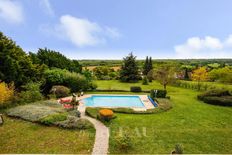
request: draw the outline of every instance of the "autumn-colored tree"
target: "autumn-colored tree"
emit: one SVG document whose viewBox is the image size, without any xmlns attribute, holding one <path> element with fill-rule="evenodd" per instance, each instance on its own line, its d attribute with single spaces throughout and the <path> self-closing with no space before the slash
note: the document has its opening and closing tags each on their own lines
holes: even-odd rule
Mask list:
<svg viewBox="0 0 232 155">
<path fill-rule="evenodd" d="M 0 106 L 11 99 L 13 97 L 14 93 L 14 87 L 13 83 L 8 85 L 4 82 L 0 82 L 0 93 L 1 91 L 0 96 Z"/>
<path fill-rule="evenodd" d="M 200 90 L 200 82 L 206 81 L 208 78 L 208 73 L 205 67 L 201 67 L 193 71 L 192 78 L 193 81 L 197 81 L 198 85 L 198 90 Z"/>
</svg>

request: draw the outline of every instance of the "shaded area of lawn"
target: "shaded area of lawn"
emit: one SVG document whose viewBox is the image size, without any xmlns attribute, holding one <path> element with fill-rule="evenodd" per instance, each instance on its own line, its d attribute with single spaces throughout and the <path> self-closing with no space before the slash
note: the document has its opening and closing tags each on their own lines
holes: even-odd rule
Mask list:
<svg viewBox="0 0 232 155">
<path fill-rule="evenodd" d="M 36 124 L 17 119 L 14 119 L 4 116 L 5 122 L 3 126 L 0 126 L 0 153 L 30 153 L 28 154 L 35 153 L 91 153 L 93 147 L 94 141 L 94 137 L 95 133 L 94 129 L 82 130 L 66 130 L 55 127 L 49 127 Z"/>
<path fill-rule="evenodd" d="M 187 89 L 172 87 L 168 87 L 168 95 L 171 96 L 171 100 L 173 104 L 173 108 L 167 112 L 156 114 L 143 115 L 137 114 L 117 114 L 117 117 L 110 125 L 111 134 L 110 139 L 110 153 L 125 153 L 125 150 L 119 150 L 119 148 L 116 144 L 116 135 L 120 132 L 126 130 L 132 135 L 133 148 L 129 149 L 127 153 L 170 153 L 178 143 L 183 145 L 184 153 L 232 153 L 232 111 L 232 107 L 224 107 L 209 105 L 197 100 L 196 95 L 197 97 L 198 92 Z M 98 81 L 98 85 L 101 89 L 110 87 L 114 89 L 128 89 L 128 86 L 133 85 L 142 85 L 140 84 L 119 83 L 118 81 L 103 81 L 102 83 Z M 158 89 L 163 87 L 156 82 L 154 82 L 147 86 L 141 86 L 145 89 Z"/>
</svg>

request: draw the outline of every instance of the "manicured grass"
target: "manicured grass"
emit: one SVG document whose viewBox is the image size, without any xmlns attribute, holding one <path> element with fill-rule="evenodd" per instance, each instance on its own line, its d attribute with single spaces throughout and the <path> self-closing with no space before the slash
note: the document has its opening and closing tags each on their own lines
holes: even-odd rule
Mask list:
<svg viewBox="0 0 232 155">
<path fill-rule="evenodd" d="M 157 114 L 139 115 L 141 114 L 117 114 L 117 118 L 109 125 L 111 133 L 110 140 L 110 153 L 126 153 L 119 149 L 116 144 L 116 135 L 121 132 L 128 130 L 133 137 L 132 141 L 133 145 L 132 149 L 129 149 L 127 153 L 165 153 L 167 154 L 171 152 L 178 143 L 183 145 L 184 153 L 232 153 L 232 119 L 231 115 L 232 111 L 232 107 L 224 107 L 209 105 L 197 100 L 197 96 L 198 92 L 187 89 L 172 87 L 168 87 L 168 95 L 171 96 L 171 100 L 173 104 L 173 108 L 169 111 Z M 140 84 L 135 84 L 121 83 L 117 81 L 97 81 L 99 89 L 107 89 L 110 87 L 113 89 L 128 89 L 132 85 L 142 85 Z M 149 89 L 154 88 L 159 89 L 163 87 L 156 82 L 154 82 L 147 86 L 141 86 L 145 89 Z"/>
<path fill-rule="evenodd" d="M 104 90 L 104 89 L 111 90 L 126 90 L 130 91 L 130 87 L 133 86 L 139 86 L 141 87 L 143 91 L 150 91 L 151 88 L 162 89 L 163 89 L 162 84 L 161 86 L 158 82 L 154 81 L 148 85 L 142 85 L 142 81 L 140 81 L 136 83 L 122 83 L 117 80 L 97 80 L 94 82 L 96 82 L 98 86 L 97 89 Z"/>
<path fill-rule="evenodd" d="M 91 153 L 93 147 L 94 141 L 94 137 L 95 133 L 94 129 L 84 130 L 68 130 L 62 129 L 55 127 L 49 127 L 40 125 L 17 119 L 13 119 L 8 117 L 4 117 L 5 121 L 4 125 L 0 127 L 0 154 L 9 153 L 21 153 L 33 154 L 38 153 L 62 153 L 66 154 L 70 153 L 75 154 L 84 154 Z"/>
</svg>

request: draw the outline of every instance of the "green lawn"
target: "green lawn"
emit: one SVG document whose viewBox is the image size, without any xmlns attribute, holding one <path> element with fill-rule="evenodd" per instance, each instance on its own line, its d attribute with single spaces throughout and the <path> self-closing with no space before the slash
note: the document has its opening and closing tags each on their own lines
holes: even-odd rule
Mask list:
<svg viewBox="0 0 232 155">
<path fill-rule="evenodd" d="M 137 83 L 122 83 L 117 80 L 97 80 L 95 81 L 98 86 L 97 89 L 102 90 L 106 90 L 104 89 L 111 90 L 125 90 L 130 91 L 130 87 L 133 86 L 140 86 L 144 92 L 146 89 L 146 91 L 149 90 L 154 87 L 158 89 L 162 89 L 164 88 L 160 85 L 155 81 L 154 81 L 148 85 L 142 85 L 142 82 L 140 81 Z"/>
<path fill-rule="evenodd" d="M 89 130 L 68 130 L 62 129 L 55 127 L 49 127 L 40 125 L 17 119 L 13 119 L 8 117 L 4 117 L 5 121 L 4 125 L 0 127 L 0 153 L 2 154 L 6 153 L 15 154 L 15 153 L 20 154 L 50 153 L 62 153 L 66 154 L 70 153 L 75 154 L 79 153 L 80 154 L 84 154 L 91 153 L 93 147 L 95 131 L 93 129 Z"/>
<path fill-rule="evenodd" d="M 184 153 L 232 153 L 232 111 L 232 107 L 224 107 L 209 105 L 198 101 L 196 97 L 198 92 L 187 89 L 172 87 L 168 87 L 168 95 L 171 96 L 171 100 L 175 106 L 170 111 L 158 114 L 143 115 L 123 114 L 117 114 L 117 117 L 110 125 L 111 134 L 110 139 L 110 153 L 125 153 L 116 146 L 116 136 L 119 131 L 129 130 L 131 135 L 133 135 L 133 148 L 126 153 L 170 153 L 176 144 L 182 144 L 184 148 Z M 117 81 L 97 81 L 99 89 L 121 89 L 127 90 L 129 86 L 136 85 L 140 85 L 142 84 L 136 84 L 120 83 Z M 153 88 L 161 88 L 163 87 L 156 82 L 154 82 L 150 85 L 141 87 L 146 90 Z M 146 135 L 142 135 L 142 130 L 146 131 Z"/>
</svg>

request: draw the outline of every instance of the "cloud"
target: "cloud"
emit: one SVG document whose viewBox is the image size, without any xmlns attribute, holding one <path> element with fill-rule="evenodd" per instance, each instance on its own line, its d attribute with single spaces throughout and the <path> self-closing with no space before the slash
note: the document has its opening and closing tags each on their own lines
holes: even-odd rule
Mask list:
<svg viewBox="0 0 232 155">
<path fill-rule="evenodd" d="M 40 6 L 43 10 L 44 12 L 50 16 L 54 16 L 55 14 L 53 8 L 52 8 L 49 0 L 41 0 L 40 2 Z"/>
<path fill-rule="evenodd" d="M 90 21 L 87 19 L 74 17 L 70 15 L 64 15 L 60 17 L 60 19 L 59 23 L 53 26 L 47 24 L 41 25 L 40 24 L 39 30 L 44 32 L 47 36 L 55 36 L 61 39 L 70 41 L 71 42 L 76 46 L 78 47 L 93 46 L 104 44 L 109 40 L 107 39 L 112 39 L 119 38 L 121 35 L 117 29 L 115 28 L 110 27 L 106 26 L 100 26 L 98 23 Z"/>
<path fill-rule="evenodd" d="M 22 23 L 24 20 L 23 9 L 22 5 L 18 2 L 10 0 L 0 0 L 0 18 L 1 18 L 10 23 Z"/>
<path fill-rule="evenodd" d="M 187 40 L 184 44 L 178 45 L 174 47 L 177 58 L 232 58 L 232 35 L 229 35 L 225 40 L 221 40 L 217 38 L 209 36 L 203 37 L 205 38 L 194 37 L 187 39 Z"/>
</svg>

